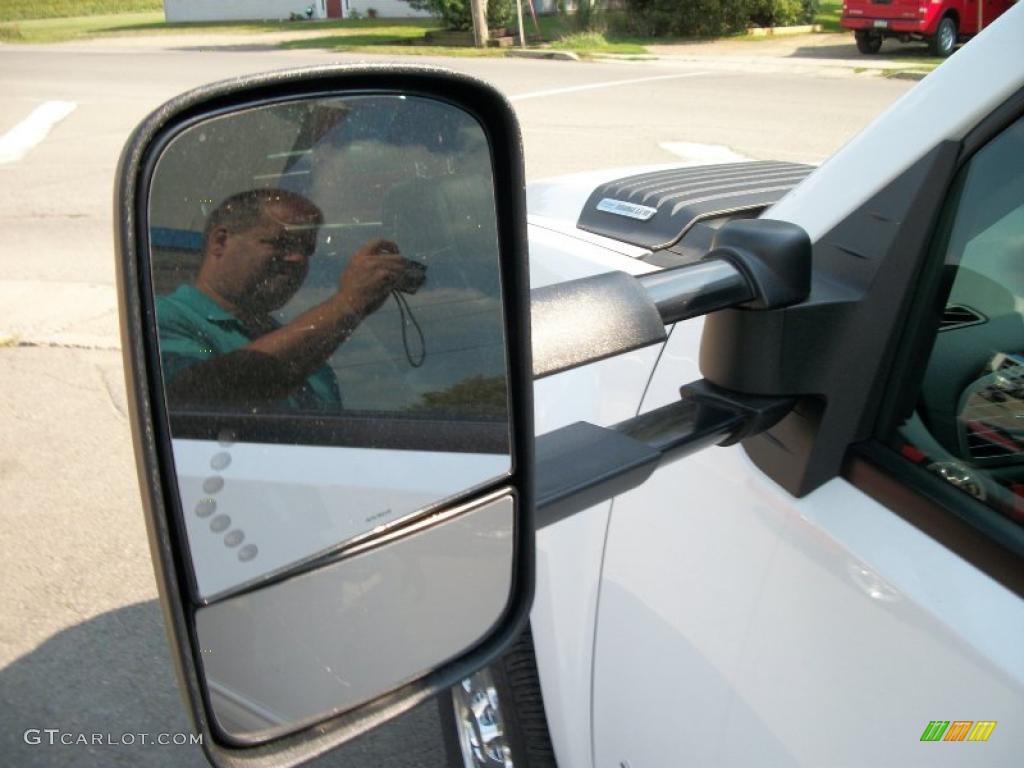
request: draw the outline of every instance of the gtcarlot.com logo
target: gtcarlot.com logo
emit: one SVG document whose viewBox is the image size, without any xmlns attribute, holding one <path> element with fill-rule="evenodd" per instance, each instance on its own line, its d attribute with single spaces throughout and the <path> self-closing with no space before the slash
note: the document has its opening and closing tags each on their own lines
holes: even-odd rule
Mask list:
<svg viewBox="0 0 1024 768">
<path fill-rule="evenodd" d="M 997 724 L 997 721 L 930 721 L 919 741 L 942 741 L 951 742 L 974 741 L 984 742 L 988 740 Z"/>
<path fill-rule="evenodd" d="M 24 732 L 23 737 L 25 743 L 30 745 L 97 746 L 120 746 L 149 745 L 170 746 L 202 745 L 202 734 L 180 733 L 124 733 L 120 734 L 104 733 L 78 733 L 49 728 L 44 729 L 29 729 Z"/>
</svg>

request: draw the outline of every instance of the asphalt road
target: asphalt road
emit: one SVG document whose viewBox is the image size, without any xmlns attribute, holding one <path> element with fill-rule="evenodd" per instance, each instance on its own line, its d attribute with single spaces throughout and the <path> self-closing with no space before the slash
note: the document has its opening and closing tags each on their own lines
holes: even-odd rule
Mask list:
<svg viewBox="0 0 1024 768">
<path fill-rule="evenodd" d="M 56 728 L 72 733 L 157 733 L 185 731 L 187 726 L 170 668 L 146 541 L 126 417 L 114 298 L 111 201 L 117 154 L 134 125 L 161 102 L 194 85 L 243 73 L 339 60 L 337 55 L 217 47 L 225 41 L 159 40 L 37 47 L 0 45 L 0 137 L 17 126 L 40 104 L 51 101 L 73 102 L 70 113 L 21 158 L 4 157 L 0 138 L 0 718 L 0 763 L 16 766 L 201 766 L 206 764 L 197 747 L 28 745 L 22 737 L 27 728 Z M 512 59 L 430 60 L 489 79 L 514 100 L 523 130 L 530 179 L 615 165 L 659 163 L 716 152 L 702 145 L 720 145 L 750 157 L 820 162 L 912 84 L 813 66 L 718 67 L 712 57 L 705 61 L 577 63 Z M 430 767 L 444 764 L 433 702 L 326 758 L 319 765 Z"/>
</svg>

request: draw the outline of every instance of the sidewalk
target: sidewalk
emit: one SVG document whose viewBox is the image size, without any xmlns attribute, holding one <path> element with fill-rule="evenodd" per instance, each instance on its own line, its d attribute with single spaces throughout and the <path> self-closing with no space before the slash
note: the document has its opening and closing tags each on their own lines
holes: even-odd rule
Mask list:
<svg viewBox="0 0 1024 768">
<path fill-rule="evenodd" d="M 934 59 L 929 58 L 925 45 L 886 42 L 881 56 L 859 54 L 851 34 L 844 33 L 818 33 L 766 38 L 731 38 L 706 41 L 648 45 L 649 57 L 636 57 L 678 62 L 696 63 L 721 69 L 740 70 L 755 68 L 759 73 L 770 72 L 846 75 L 864 73 L 886 73 L 917 70 L 922 75 L 934 67 Z M 618 59 L 631 57 L 602 56 L 599 58 Z"/>
</svg>

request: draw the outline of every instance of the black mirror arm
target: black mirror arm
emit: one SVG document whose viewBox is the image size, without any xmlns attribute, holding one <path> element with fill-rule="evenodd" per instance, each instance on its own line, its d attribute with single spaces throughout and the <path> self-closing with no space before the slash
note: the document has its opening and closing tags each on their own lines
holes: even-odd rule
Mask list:
<svg viewBox="0 0 1024 768">
<path fill-rule="evenodd" d="M 680 400 L 609 427 L 601 427 L 585 422 L 578 422 L 537 437 L 535 450 L 537 507 L 536 524 L 539 528 L 558 522 L 580 511 L 641 485 L 658 467 L 714 445 L 729 445 L 770 428 L 790 412 L 796 401 L 792 398 L 770 398 L 735 395 L 701 379 L 682 388 Z"/>
<path fill-rule="evenodd" d="M 535 379 L 666 340 L 665 325 L 728 308 L 752 311 L 774 310 L 805 301 L 810 293 L 812 245 L 804 229 L 786 222 L 766 220 L 735 220 L 721 227 L 706 258 L 690 265 L 634 277 L 618 271 L 535 290 L 532 299 Z M 797 399 L 789 396 L 760 396 L 729 390 L 703 380 L 681 387 L 681 400 L 606 428 L 580 421 L 536 438 L 537 527 L 544 527 L 642 484 L 657 467 L 713 445 L 730 445 L 770 429 L 794 409 Z"/>
<path fill-rule="evenodd" d="M 540 378 L 666 340 L 665 326 L 722 309 L 772 310 L 801 302 L 809 296 L 811 280 L 811 240 L 801 227 L 785 222 L 759 219 L 730 221 L 716 234 L 711 251 L 700 262 L 638 276 L 612 272 L 536 289 L 531 294 L 534 379 Z"/>
</svg>

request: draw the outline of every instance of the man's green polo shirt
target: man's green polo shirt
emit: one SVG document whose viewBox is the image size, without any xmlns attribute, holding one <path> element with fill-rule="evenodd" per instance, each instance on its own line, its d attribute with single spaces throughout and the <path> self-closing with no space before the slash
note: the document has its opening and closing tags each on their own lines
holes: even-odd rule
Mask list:
<svg viewBox="0 0 1024 768">
<path fill-rule="evenodd" d="M 243 323 L 194 286 L 180 285 L 173 293 L 158 298 L 156 302 L 160 352 L 167 384 L 181 372 L 194 365 L 240 349 L 249 344 L 255 337 Z M 318 368 L 294 394 L 279 404 L 290 409 L 301 410 L 336 410 L 342 403 L 336 379 L 331 369 L 325 365 Z"/>
</svg>

